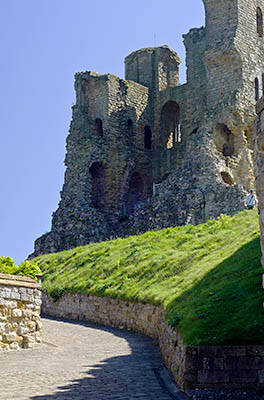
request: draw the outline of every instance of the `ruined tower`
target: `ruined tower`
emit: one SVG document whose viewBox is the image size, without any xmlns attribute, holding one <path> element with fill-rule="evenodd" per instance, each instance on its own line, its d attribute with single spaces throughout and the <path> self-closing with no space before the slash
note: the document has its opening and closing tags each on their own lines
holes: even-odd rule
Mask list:
<svg viewBox="0 0 264 400">
<path fill-rule="evenodd" d="M 264 89 L 264 55 L 263 20 L 264 0 L 203 0 L 206 17 L 205 27 L 192 29 L 184 37 L 187 67 L 187 84 L 179 85 L 178 72 L 180 60 L 177 54 L 166 46 L 142 49 L 134 52 L 125 58 L 125 81 L 111 74 L 101 75 L 91 72 L 76 73 L 75 78 L 76 103 L 73 107 L 73 116 L 67 141 L 66 170 L 60 204 L 53 216 L 51 232 L 35 241 L 35 255 L 47 252 L 53 252 L 96 241 L 134 234 L 138 232 L 189 223 L 197 224 L 224 213 L 232 215 L 241 209 L 241 197 L 253 184 L 252 158 L 253 142 L 253 121 L 255 117 L 255 103 Z"/>
</svg>

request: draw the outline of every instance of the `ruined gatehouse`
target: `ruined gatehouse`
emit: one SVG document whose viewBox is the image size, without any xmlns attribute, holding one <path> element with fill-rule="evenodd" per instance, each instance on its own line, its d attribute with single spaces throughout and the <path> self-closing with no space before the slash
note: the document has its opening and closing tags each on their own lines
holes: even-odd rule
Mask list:
<svg viewBox="0 0 264 400">
<path fill-rule="evenodd" d="M 35 241 L 35 255 L 66 249 L 96 241 L 125 236 L 155 229 L 191 223 L 198 224 L 223 213 L 231 215 L 241 210 L 241 196 L 253 186 L 253 121 L 255 117 L 255 103 L 264 91 L 264 53 L 263 20 L 264 0 L 203 0 L 206 18 L 205 27 L 192 29 L 184 37 L 187 67 L 187 83 L 180 86 L 178 74 L 180 61 L 177 53 L 164 46 L 137 50 L 125 58 L 125 80 L 110 74 L 100 75 L 93 72 L 83 72 L 75 74 L 76 103 L 73 107 L 73 115 L 67 142 L 66 167 L 65 179 L 58 208 L 53 215 L 51 231 Z"/>
</svg>

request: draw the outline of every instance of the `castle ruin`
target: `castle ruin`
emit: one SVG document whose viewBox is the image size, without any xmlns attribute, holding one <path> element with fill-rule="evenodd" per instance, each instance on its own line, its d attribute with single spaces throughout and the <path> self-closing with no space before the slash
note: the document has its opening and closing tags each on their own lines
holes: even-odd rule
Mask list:
<svg viewBox="0 0 264 400">
<path fill-rule="evenodd" d="M 187 84 L 179 85 L 179 68 L 180 60 L 177 54 L 166 46 L 142 49 L 134 52 L 125 58 L 125 81 L 111 74 L 100 75 L 93 72 L 83 72 L 75 74 L 76 103 L 73 107 L 73 115 L 67 140 L 66 171 L 59 207 L 53 215 L 51 231 L 36 240 L 34 256 L 45 253 L 55 252 L 89 243 L 177 225 L 202 223 L 223 213 L 232 215 L 241 210 L 241 198 L 253 185 L 253 122 L 256 116 L 255 109 L 256 102 L 264 92 L 264 53 L 263 20 L 264 0 L 203 0 L 206 18 L 205 27 L 192 29 L 183 37 L 186 50 Z"/>
</svg>

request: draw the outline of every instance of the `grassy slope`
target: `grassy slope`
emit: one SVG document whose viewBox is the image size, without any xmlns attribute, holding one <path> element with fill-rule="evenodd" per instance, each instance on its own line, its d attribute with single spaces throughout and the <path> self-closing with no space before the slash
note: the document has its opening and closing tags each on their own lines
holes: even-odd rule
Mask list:
<svg viewBox="0 0 264 400">
<path fill-rule="evenodd" d="M 224 216 L 217 221 L 209 221 L 204 225 L 172 228 L 108 242 L 97 243 L 51 255 L 41 256 L 37 259 L 44 274 L 43 287 L 56 297 L 66 291 L 84 293 L 91 293 L 136 301 L 163 304 L 167 310 L 169 322 L 179 330 L 186 344 L 200 345 L 264 343 L 264 323 L 262 303 L 264 299 L 264 292 L 261 285 L 262 268 L 260 264 L 260 254 L 258 221 L 256 210 L 243 212 L 232 218 Z"/>
</svg>

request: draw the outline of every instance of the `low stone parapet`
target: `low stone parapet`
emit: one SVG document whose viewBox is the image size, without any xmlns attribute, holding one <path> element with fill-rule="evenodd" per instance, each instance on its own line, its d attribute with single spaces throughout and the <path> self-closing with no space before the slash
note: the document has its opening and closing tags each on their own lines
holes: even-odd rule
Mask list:
<svg viewBox="0 0 264 400">
<path fill-rule="evenodd" d="M 16 350 L 20 348 L 30 348 L 41 342 L 41 323 L 40 319 L 41 291 L 38 282 L 30 278 L 14 275 L 0 274 L 0 350 Z"/>
<path fill-rule="evenodd" d="M 42 312 L 47 315 L 62 318 L 85 321 L 123 329 L 132 330 L 145 334 L 153 338 L 159 346 L 165 363 L 180 387 L 187 389 L 202 388 L 208 389 L 227 388 L 254 388 L 264 386 L 264 346 L 219 346 L 201 347 L 184 345 L 180 335 L 169 326 L 165 318 L 164 308 L 153 305 L 128 302 L 120 300 L 81 294 L 65 294 L 55 303 L 45 292 L 43 294 Z"/>
</svg>

